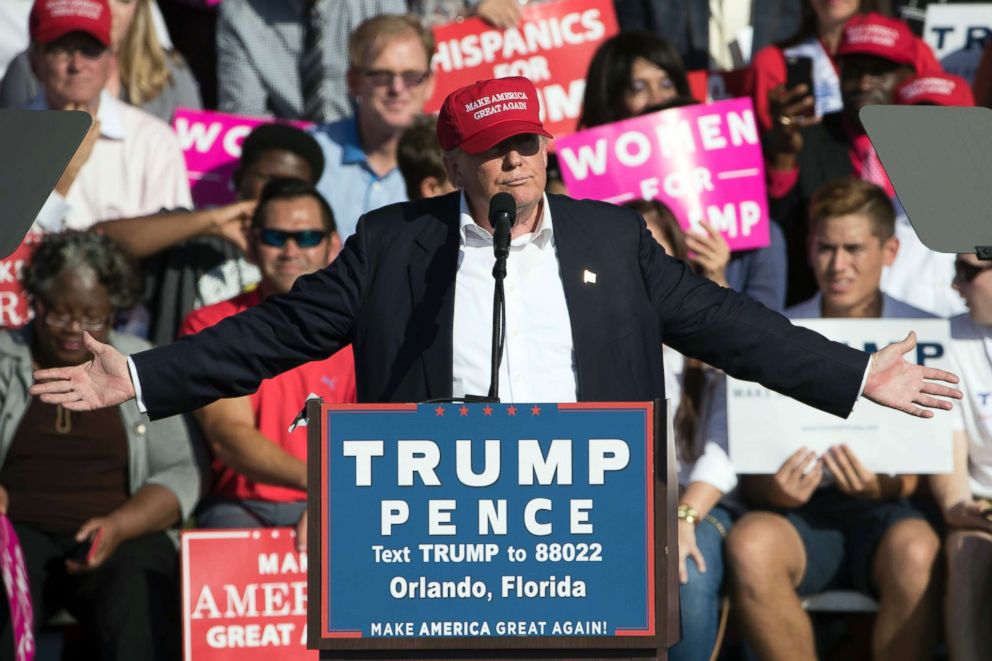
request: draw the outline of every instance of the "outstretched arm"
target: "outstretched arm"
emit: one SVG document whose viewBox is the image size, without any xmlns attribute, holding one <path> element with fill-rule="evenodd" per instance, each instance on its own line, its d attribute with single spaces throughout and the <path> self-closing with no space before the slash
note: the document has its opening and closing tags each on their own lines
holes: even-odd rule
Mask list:
<svg viewBox="0 0 992 661">
<path fill-rule="evenodd" d="M 86 348 L 94 356 L 92 360 L 77 366 L 37 370 L 34 374 L 35 382 L 29 389 L 31 395 L 40 397 L 46 403 L 63 405 L 68 410 L 84 411 L 119 405 L 136 396 L 129 372 L 126 357 L 110 345 L 97 342 L 89 333 L 83 332 L 83 338 Z"/>
<path fill-rule="evenodd" d="M 927 418 L 933 417 L 933 408 L 947 410 L 952 409 L 952 402 L 939 397 L 959 399 L 963 396 L 960 390 L 934 383 L 938 381 L 953 384 L 959 383 L 958 377 L 952 373 L 915 364 L 904 359 L 903 355 L 916 347 L 916 332 L 912 332 L 901 342 L 890 344 L 874 355 L 862 396 L 877 403 L 915 416 Z"/>
</svg>

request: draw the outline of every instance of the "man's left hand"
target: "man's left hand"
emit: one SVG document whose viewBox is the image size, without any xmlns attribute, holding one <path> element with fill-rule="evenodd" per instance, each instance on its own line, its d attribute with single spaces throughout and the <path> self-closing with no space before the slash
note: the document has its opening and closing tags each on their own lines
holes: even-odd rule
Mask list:
<svg viewBox="0 0 992 661">
<path fill-rule="evenodd" d="M 837 487 L 841 492 L 854 497 L 869 500 L 881 499 L 882 490 L 878 475 L 864 467 L 853 451 L 847 445 L 838 445 L 830 448 L 823 456 L 824 463 L 834 477 Z"/>
<path fill-rule="evenodd" d="M 958 399 L 963 397 L 960 390 L 934 383 L 938 381 L 955 384 L 959 382 L 958 376 L 943 370 L 921 366 L 905 360 L 902 356 L 917 347 L 915 332 L 910 332 L 906 339 L 897 343 L 890 344 L 874 355 L 863 394 L 868 399 L 879 404 L 919 417 L 929 418 L 933 416 L 931 409 L 951 410 L 952 403 L 939 397 Z"/>
</svg>

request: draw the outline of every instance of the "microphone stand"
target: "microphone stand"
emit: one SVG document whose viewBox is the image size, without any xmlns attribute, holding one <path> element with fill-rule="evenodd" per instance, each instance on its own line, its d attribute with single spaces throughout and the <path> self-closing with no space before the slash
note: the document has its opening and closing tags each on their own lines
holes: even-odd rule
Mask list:
<svg viewBox="0 0 992 661">
<path fill-rule="evenodd" d="M 493 270 L 494 284 L 493 321 L 491 367 L 491 380 L 488 398 L 492 401 L 499 402 L 499 369 L 504 348 L 506 325 L 506 311 L 504 287 L 504 281 L 506 274 L 507 254 L 499 254 L 496 259 Z"/>
</svg>

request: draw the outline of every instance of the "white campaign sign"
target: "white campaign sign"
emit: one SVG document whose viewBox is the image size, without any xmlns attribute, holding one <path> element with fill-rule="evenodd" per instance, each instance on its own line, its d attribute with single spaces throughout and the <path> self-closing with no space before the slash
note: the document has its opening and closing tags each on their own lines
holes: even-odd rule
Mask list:
<svg viewBox="0 0 992 661">
<path fill-rule="evenodd" d="M 930 45 L 946 72 L 964 77 L 973 85 L 976 71 L 986 41 L 992 34 L 992 4 L 968 4 L 950 5 L 931 3 L 927 8 L 923 35 L 926 43 Z"/>
<path fill-rule="evenodd" d="M 728 434 L 730 458 L 738 474 L 774 474 L 787 458 L 799 448 L 806 447 L 821 455 L 834 444 L 847 444 L 866 468 L 880 474 L 916 473 L 927 474 L 950 472 L 952 467 L 952 413 L 938 410 L 930 419 L 918 418 L 886 408 L 861 398 L 847 420 L 817 410 L 758 385 L 727 377 Z M 874 351 L 905 337 L 910 330 L 916 330 L 918 343 L 916 354 L 907 354 L 907 359 L 942 369 L 950 369 L 948 351 L 950 339 L 948 321 L 941 319 L 801 319 L 793 322 L 856 348 Z"/>
</svg>

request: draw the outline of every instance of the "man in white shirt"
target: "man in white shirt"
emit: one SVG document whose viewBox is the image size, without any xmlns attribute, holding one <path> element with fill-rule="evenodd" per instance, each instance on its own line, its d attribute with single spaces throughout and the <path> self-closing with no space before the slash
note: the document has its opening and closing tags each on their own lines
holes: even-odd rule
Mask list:
<svg viewBox="0 0 992 661">
<path fill-rule="evenodd" d="M 815 647 L 811 622 L 801 605 L 799 597 L 832 589 L 856 589 L 876 596 L 881 603 L 871 639 L 874 659 L 930 659 L 938 635 L 939 591 L 930 580 L 941 544 L 923 515 L 906 500 L 916 487 L 917 475 L 878 475 L 865 468 L 848 445 L 837 445 L 817 459 L 814 453 L 802 447 L 773 475 L 743 476 L 742 488 L 753 504 L 770 511 L 753 511 L 737 522 L 726 541 L 726 556 L 733 576 L 735 605 L 748 643 L 762 659 L 815 659 Z M 881 270 L 895 259 L 900 244 L 895 235 L 895 212 L 886 192 L 875 185 L 850 176 L 827 184 L 816 191 L 810 201 L 810 260 L 820 291 L 815 297 L 785 311 L 789 318 L 919 318 L 932 316 L 881 292 Z"/>
<path fill-rule="evenodd" d="M 992 647 L 992 631 L 988 628 L 989 600 L 987 579 L 992 573 L 992 423 L 992 262 L 978 260 L 974 254 L 961 254 L 956 257 L 954 285 L 965 301 L 969 312 L 951 319 L 951 355 L 960 374 L 965 397 L 959 409 L 954 440 L 954 468 L 952 473 L 932 476 L 931 487 L 948 529 L 945 550 L 948 564 L 945 620 L 946 638 L 951 659 L 984 659 Z"/>
<path fill-rule="evenodd" d="M 82 110 L 93 116 L 94 122 L 89 134 L 38 216 L 37 222 L 43 230 L 85 229 L 99 220 L 147 214 L 168 208 L 192 206 L 186 168 L 178 141 L 166 124 L 146 113 L 121 102 L 104 92 L 113 57 L 109 49 L 111 16 L 106 0 L 36 0 L 29 20 L 31 40 L 29 54 L 33 70 L 43 88 L 41 94 L 27 106 L 32 109 Z"/>
<path fill-rule="evenodd" d="M 498 379 L 507 401 L 634 401 L 664 397 L 661 341 L 743 379 L 757 381 L 836 415 L 847 415 L 860 395 L 916 416 L 929 417 L 928 407 L 950 408 L 942 397 L 961 397 L 956 390 L 931 381 L 957 382 L 953 374 L 909 364 L 901 356 L 916 344 L 912 336 L 870 356 L 791 325 L 785 318 L 739 294 L 692 274 L 686 265 L 665 255 L 635 212 L 610 205 L 545 194 L 548 134 L 540 120 L 536 88 L 525 77 L 481 81 L 453 92 L 445 100 L 437 125 L 449 179 L 463 191 L 419 202 L 388 206 L 365 215 L 336 261 L 327 269 L 299 278 L 294 289 L 170 346 L 128 357 L 86 338 L 95 360 L 75 370 L 38 370 L 31 392 L 73 410 L 93 409 L 134 398 L 154 419 L 170 411 L 201 406 L 223 396 L 242 395 L 254 390 L 259 382 L 309 360 L 326 357 L 351 342 L 354 348 L 359 402 L 401 402 L 484 393 L 489 380 L 489 344 L 473 338 L 491 334 L 488 322 L 455 302 L 492 298 L 492 283 L 470 274 L 493 264 L 494 256 L 473 247 L 477 228 L 492 234 L 486 207 L 498 191 L 514 197 L 516 217 L 511 233 L 510 264 L 522 253 L 519 287 L 507 289 L 507 352 Z"/>
</svg>

